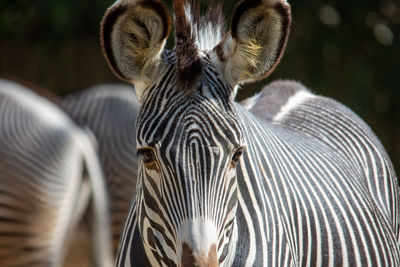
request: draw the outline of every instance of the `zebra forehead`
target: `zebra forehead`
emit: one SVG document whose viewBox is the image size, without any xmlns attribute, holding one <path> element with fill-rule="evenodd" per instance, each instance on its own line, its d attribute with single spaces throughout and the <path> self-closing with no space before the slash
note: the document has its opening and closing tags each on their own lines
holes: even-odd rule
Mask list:
<svg viewBox="0 0 400 267">
<path fill-rule="evenodd" d="M 155 123 L 163 121 L 169 121 L 168 125 L 159 124 L 160 127 L 178 127 L 181 129 L 189 130 L 213 126 L 217 124 L 221 127 L 224 125 L 236 125 L 238 122 L 236 117 L 236 113 L 231 104 L 216 98 L 210 97 L 199 92 L 195 95 L 187 96 L 186 95 L 161 98 L 160 100 L 159 94 L 166 94 L 163 91 L 164 88 L 160 88 L 157 92 L 154 93 L 154 98 L 150 99 L 146 99 L 146 103 L 142 107 L 141 113 L 139 115 L 138 124 L 146 123 Z"/>
<path fill-rule="evenodd" d="M 137 122 L 137 135 L 139 144 L 143 145 L 158 142 L 162 142 L 164 147 L 165 142 L 180 143 L 180 139 L 185 139 L 185 142 L 190 138 L 201 140 L 202 145 L 213 145 L 216 143 L 232 143 L 235 145 L 241 141 L 242 133 L 235 109 L 234 104 L 229 101 L 221 88 L 199 84 L 199 88 L 196 93 L 189 95 L 176 88 L 173 82 L 169 83 L 169 74 L 149 90 L 149 94 L 144 99 Z"/>
</svg>

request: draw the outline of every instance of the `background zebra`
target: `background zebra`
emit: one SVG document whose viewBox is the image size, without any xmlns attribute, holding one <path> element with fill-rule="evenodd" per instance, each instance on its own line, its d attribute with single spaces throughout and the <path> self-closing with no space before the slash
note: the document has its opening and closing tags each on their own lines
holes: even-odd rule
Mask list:
<svg viewBox="0 0 400 267">
<path fill-rule="evenodd" d="M 188 1 L 174 0 L 175 19 L 175 48 L 170 51 L 163 49 L 171 28 L 171 19 L 165 6 L 157 0 L 148 1 L 120 0 L 109 8 L 104 18 L 101 31 L 103 47 L 108 63 L 119 77 L 134 84 L 140 103 L 140 111 L 137 121 L 137 142 L 140 158 L 137 191 L 122 234 L 117 261 L 118 266 L 394 266 L 400 265 L 398 207 L 399 197 L 398 184 L 390 162 L 379 142 L 367 126 L 354 114 L 335 101 L 315 96 L 297 84 L 285 82 L 269 87 L 257 97 L 247 101 L 248 110 L 233 101 L 239 84 L 264 79 L 280 61 L 288 37 L 290 22 L 290 6 L 283 0 L 244 0 L 238 4 L 232 18 L 230 31 L 224 35 L 222 18 L 219 8 L 211 8 L 202 18 Z M 272 91 L 277 97 L 277 103 L 270 97 Z"/>
<path fill-rule="evenodd" d="M 96 138 L 98 146 L 98 152 L 107 183 L 107 190 L 109 197 L 110 215 L 114 245 L 114 250 L 116 250 L 125 217 L 129 209 L 137 178 L 137 166 L 135 124 L 139 106 L 137 98 L 131 86 L 120 84 L 104 84 L 89 88 L 80 93 L 67 95 L 58 102 L 60 106 L 79 126 L 89 128 L 93 133 Z"/>
<path fill-rule="evenodd" d="M 0 266 L 60 266 L 72 234 L 86 207 L 89 196 L 91 196 L 93 205 L 93 231 L 94 262 L 99 266 L 110 266 L 112 259 L 109 238 L 107 200 L 102 173 L 92 141 L 85 132 L 78 127 L 55 105 L 16 83 L 0 79 L 0 214 Z M 89 181 L 83 180 L 83 170 L 87 172 Z"/>
</svg>

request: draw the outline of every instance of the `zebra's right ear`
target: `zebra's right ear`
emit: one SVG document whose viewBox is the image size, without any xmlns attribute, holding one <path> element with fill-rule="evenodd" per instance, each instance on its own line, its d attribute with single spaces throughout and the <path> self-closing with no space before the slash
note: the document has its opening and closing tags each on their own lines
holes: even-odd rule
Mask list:
<svg viewBox="0 0 400 267">
<path fill-rule="evenodd" d="M 101 28 L 101 41 L 104 54 L 110 66 L 117 76 L 122 80 L 134 83 L 136 89 L 139 97 L 142 92 L 138 92 L 139 87 L 143 87 L 151 80 L 151 76 L 160 61 L 160 54 L 164 46 L 171 29 L 171 19 L 167 9 L 164 4 L 157 0 L 118 0 L 115 4 L 108 9 L 102 21 Z"/>
</svg>

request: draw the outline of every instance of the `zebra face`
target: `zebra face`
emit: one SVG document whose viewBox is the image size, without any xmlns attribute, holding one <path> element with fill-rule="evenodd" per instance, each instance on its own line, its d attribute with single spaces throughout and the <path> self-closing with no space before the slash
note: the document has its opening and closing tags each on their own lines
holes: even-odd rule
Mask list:
<svg viewBox="0 0 400 267">
<path fill-rule="evenodd" d="M 228 91 L 206 56 L 202 59 L 204 67 L 196 85 L 196 90 L 189 93 L 183 89 L 174 62 L 176 57 L 174 52 L 165 52 L 171 64 L 162 71 L 161 79 L 142 98 L 142 106 L 137 122 L 137 132 L 138 154 L 140 158 L 137 202 L 138 206 L 138 224 L 147 254 L 152 263 L 163 262 L 169 266 L 193 266 L 193 261 L 200 266 L 216 266 L 230 259 L 230 253 L 234 251 L 235 237 L 235 217 L 238 200 L 237 193 L 236 167 L 240 160 L 243 150 L 242 135 L 229 94 L 223 95 Z"/>
<path fill-rule="evenodd" d="M 117 76 L 126 81 L 133 83 L 142 108 L 137 121 L 137 138 L 140 161 L 136 200 L 129 216 L 124 231 L 120 251 L 135 247 L 128 237 L 131 221 L 134 228 L 139 230 L 146 256 L 153 266 L 229 266 L 235 253 L 237 230 L 235 216 L 238 203 L 238 189 L 237 173 L 244 164 L 240 157 L 243 150 L 242 135 L 234 107 L 234 100 L 238 84 L 263 79 L 270 73 L 280 60 L 287 40 L 290 22 L 290 9 L 285 0 L 243 0 L 238 4 L 232 17 L 231 30 L 225 34 L 221 6 L 211 7 L 202 18 L 190 0 L 174 0 L 175 46 L 172 51 L 163 50 L 172 25 L 168 9 L 158 0 L 118 0 L 108 10 L 103 20 L 101 31 L 103 50 L 110 66 Z M 120 263 L 129 265 L 132 259 L 124 253 L 120 253 Z"/>
</svg>

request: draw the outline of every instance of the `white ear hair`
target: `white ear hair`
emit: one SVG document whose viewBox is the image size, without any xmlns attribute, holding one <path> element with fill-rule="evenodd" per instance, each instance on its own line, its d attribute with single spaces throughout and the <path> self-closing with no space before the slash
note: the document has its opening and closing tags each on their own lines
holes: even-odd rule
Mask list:
<svg viewBox="0 0 400 267">
<path fill-rule="evenodd" d="M 282 56 L 288 37 L 291 20 L 290 7 L 285 0 L 243 0 L 236 7 L 232 20 L 230 33 L 226 34 L 221 43 L 214 48 L 223 74 L 232 87 L 236 86 L 237 84 L 257 81 L 266 78 L 272 71 L 279 62 Z"/>
<path fill-rule="evenodd" d="M 111 68 L 120 79 L 134 83 L 138 97 L 141 98 L 143 90 L 152 78 L 152 75 L 157 67 L 160 60 L 159 56 L 162 51 L 171 28 L 171 19 L 165 6 L 157 0 L 136 1 L 130 0 L 117 0 L 107 11 L 102 21 L 101 34 L 101 40 L 104 54 Z"/>
</svg>

